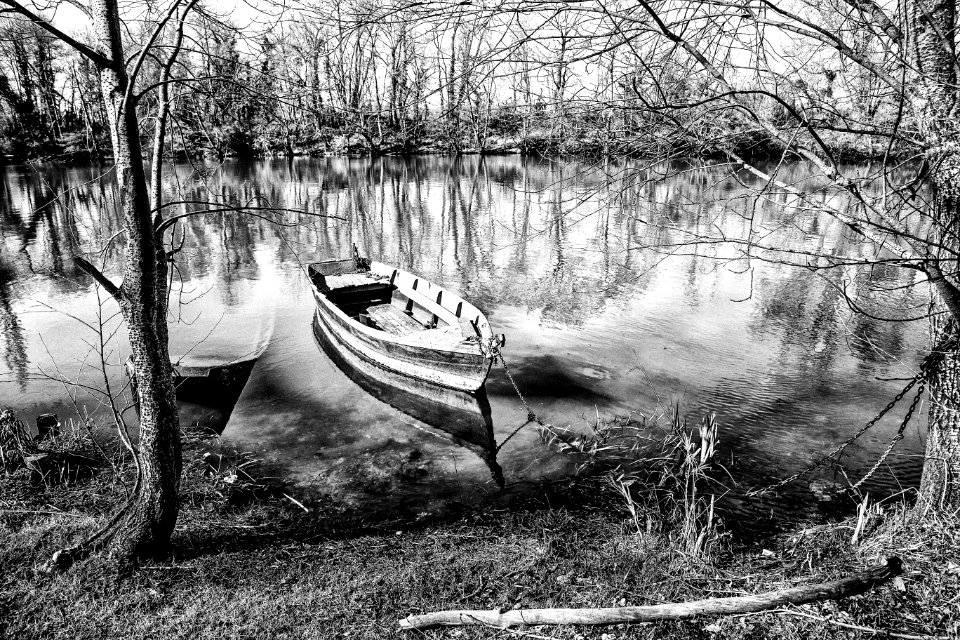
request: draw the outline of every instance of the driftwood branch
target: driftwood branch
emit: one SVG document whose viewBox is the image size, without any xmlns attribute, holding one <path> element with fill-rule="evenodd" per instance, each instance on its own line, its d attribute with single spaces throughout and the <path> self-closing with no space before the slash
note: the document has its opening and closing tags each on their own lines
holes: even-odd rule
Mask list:
<svg viewBox="0 0 960 640">
<path fill-rule="evenodd" d="M 505 628 L 523 625 L 559 625 L 563 624 L 600 625 L 686 619 L 700 616 L 742 614 L 778 608 L 790 604 L 796 605 L 825 600 L 835 600 L 865 592 L 902 572 L 901 560 L 890 557 L 885 564 L 840 580 L 818 584 L 796 587 L 749 596 L 705 599 L 691 602 L 629 607 L 586 609 L 541 609 L 515 610 L 506 612 L 477 610 L 451 610 L 410 616 L 399 621 L 400 629 L 424 629 L 445 626 L 466 626 L 475 625 Z"/>
<path fill-rule="evenodd" d="M 111 281 L 98 269 L 88 261 L 82 257 L 77 256 L 74 259 L 75 264 L 92 277 L 112 296 L 119 302 L 122 302 L 123 296 L 121 289 Z"/>
</svg>

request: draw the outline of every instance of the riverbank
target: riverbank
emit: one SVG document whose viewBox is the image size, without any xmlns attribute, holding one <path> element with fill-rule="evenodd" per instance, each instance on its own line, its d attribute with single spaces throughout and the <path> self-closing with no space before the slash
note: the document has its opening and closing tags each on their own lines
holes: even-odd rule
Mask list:
<svg viewBox="0 0 960 640">
<path fill-rule="evenodd" d="M 414 632 L 399 632 L 396 621 L 410 614 L 452 608 L 600 607 L 649 604 L 761 592 L 838 578 L 874 565 L 887 555 L 902 558 L 906 571 L 902 577 L 862 596 L 768 613 L 632 626 L 539 628 L 510 632 L 510 637 L 567 638 L 732 638 L 871 637 L 877 628 L 909 638 L 956 637 L 960 586 L 960 519 L 926 520 L 898 505 L 866 518 L 856 544 L 851 541 L 856 521 L 809 526 L 746 546 L 732 539 L 703 559 L 683 553 L 680 530 L 640 533 L 619 499 L 593 478 L 560 487 L 544 487 L 539 498 L 507 509 L 490 506 L 448 519 L 416 522 L 367 522 L 335 503 L 311 502 L 290 494 L 280 478 L 263 478 L 249 457 L 217 448 L 216 442 L 193 438 L 186 444 L 181 513 L 171 558 L 125 573 L 96 557 L 55 576 L 41 570 L 53 551 L 101 526 L 124 490 L 108 469 L 67 486 L 32 482 L 26 469 L 0 477 L 0 609 L 0 638 L 155 637 L 182 638 L 469 638 L 508 637 L 508 633 L 475 628 Z"/>
<path fill-rule="evenodd" d="M 617 160 L 641 158 L 727 160 L 731 153 L 751 161 L 800 159 L 770 137 L 749 131 L 729 133 L 718 140 L 669 136 L 652 129 L 639 136 L 607 136 L 600 132 L 577 135 L 557 136 L 543 130 L 524 135 L 517 132 L 489 136 L 480 140 L 427 135 L 413 139 L 392 135 L 377 137 L 328 131 L 322 134 L 294 140 L 266 137 L 236 145 L 227 141 L 216 147 L 198 145 L 186 147 L 182 143 L 167 150 L 167 156 L 179 162 L 202 159 L 222 162 L 227 159 L 252 160 L 268 158 L 363 157 L 432 155 L 519 155 L 537 158 L 563 158 L 573 160 Z M 103 138 L 94 148 L 71 140 L 17 153 L 0 153 L 0 164 L 50 163 L 67 165 L 110 162 L 109 139 Z M 842 162 L 895 161 L 912 152 L 908 149 L 891 148 L 884 139 L 840 134 L 824 134 L 822 140 L 834 159 Z M 144 141 L 145 159 L 149 158 L 148 141 Z"/>
</svg>

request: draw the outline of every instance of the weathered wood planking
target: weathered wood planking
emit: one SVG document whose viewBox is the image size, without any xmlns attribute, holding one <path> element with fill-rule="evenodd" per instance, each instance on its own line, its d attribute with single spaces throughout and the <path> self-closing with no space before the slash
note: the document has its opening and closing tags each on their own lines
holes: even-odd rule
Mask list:
<svg viewBox="0 0 960 640">
<path fill-rule="evenodd" d="M 368 307 L 366 312 L 373 321 L 383 330 L 394 335 L 404 336 L 427 331 L 423 325 L 390 303 Z"/>
<path fill-rule="evenodd" d="M 387 370 L 449 388 L 473 392 L 483 386 L 492 362 L 479 345 L 493 338 L 484 314 L 459 296 L 407 272 L 378 263 L 371 263 L 369 272 L 344 273 L 342 260 L 309 265 L 316 300 L 318 326 L 337 347 Z M 359 317 L 369 318 L 378 327 L 368 326 L 358 321 Z M 425 328 L 428 323 L 437 328 Z"/>
<path fill-rule="evenodd" d="M 363 273 L 349 273 L 337 275 L 327 276 L 325 278 L 327 285 L 331 291 L 353 287 L 361 287 L 379 282 L 380 278 L 373 277 L 368 271 Z"/>
</svg>

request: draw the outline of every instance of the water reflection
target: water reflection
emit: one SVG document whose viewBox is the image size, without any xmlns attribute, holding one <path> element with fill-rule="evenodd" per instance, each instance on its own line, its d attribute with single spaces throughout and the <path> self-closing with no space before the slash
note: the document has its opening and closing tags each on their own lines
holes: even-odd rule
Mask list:
<svg viewBox="0 0 960 640">
<path fill-rule="evenodd" d="M 0 328 L 3 338 L 3 352 L 6 369 L 12 373 L 21 390 L 25 392 L 28 376 L 28 362 L 21 321 L 13 309 L 11 295 L 13 272 L 2 260 L 2 254 L 0 254 Z"/>
<path fill-rule="evenodd" d="M 719 167 L 557 164 L 521 158 L 426 158 L 330 159 L 225 164 L 219 171 L 180 165 L 164 179 L 169 215 L 184 215 L 170 231 L 177 245 L 171 318 L 171 353 L 234 359 L 270 341 L 225 431 L 301 466 L 304 483 L 338 477 L 333 458 L 384 460 L 387 440 L 423 451 L 421 437 L 409 430 L 437 419 L 421 408 L 394 409 L 359 391 L 316 348 L 309 325 L 313 302 L 300 265 L 360 247 L 361 252 L 452 288 L 485 311 L 496 331 L 508 334 L 507 361 L 536 412 L 555 424 L 585 427 L 600 415 L 647 411 L 679 402 L 688 413 L 717 412 L 723 444 L 738 462 L 738 479 L 748 486 L 800 468 L 872 417 L 900 389 L 896 379 L 910 375 L 924 341 L 923 323 L 884 322 L 850 312 L 848 300 L 877 316 L 912 317 L 924 303 L 911 272 L 887 266 L 823 268 L 841 258 L 869 257 L 869 248 L 834 219 L 779 194 L 755 194 L 756 176 Z M 94 255 L 116 279 L 122 243 L 109 176 L 94 168 L 5 168 L 0 184 L 0 320 L 3 324 L 2 399 L 27 414 L 71 411 L 58 385 L 33 379 L 29 372 L 52 365 L 43 345 L 51 345 L 53 360 L 82 368 L 91 357 L 68 316 L 40 311 L 53 307 L 89 319 L 100 308 L 90 283 L 72 267 L 72 255 Z M 466 437 L 487 477 L 510 482 L 564 472 L 564 465 L 542 449 L 536 434 L 523 431 L 494 457 Z M 503 373 L 495 369 L 487 384 L 489 421 L 495 441 L 503 441 L 526 415 Z M 917 424 L 886 471 L 868 487 L 878 494 L 917 482 L 922 428 Z M 880 423 L 845 461 L 852 474 L 870 465 L 897 427 L 894 415 Z M 803 167 L 785 166 L 779 176 L 824 205 L 847 207 L 842 195 L 805 176 Z M 448 448 L 430 444 L 436 481 L 414 483 L 419 491 L 442 491 L 440 479 L 470 463 Z M 198 213 L 225 203 L 282 208 L 258 217 Z M 779 498 L 794 505 L 815 505 L 804 483 Z M 772 259 L 771 246 L 788 251 L 803 268 Z M 393 485 L 412 509 L 414 490 Z M 751 242 L 718 243 L 719 238 L 745 238 Z M 296 443 L 326 452 L 318 458 Z M 335 388 L 351 401 L 328 395 Z"/>
<path fill-rule="evenodd" d="M 498 449 L 494 433 L 491 408 L 485 387 L 473 394 L 442 388 L 377 367 L 345 350 L 336 348 L 330 341 L 329 335 L 320 328 L 318 319 L 314 315 L 313 326 L 314 336 L 329 358 L 358 385 L 373 396 L 410 416 L 451 436 L 456 444 L 474 451 L 489 468 L 492 479 L 502 489 L 505 484 L 503 471 L 497 460 Z"/>
</svg>

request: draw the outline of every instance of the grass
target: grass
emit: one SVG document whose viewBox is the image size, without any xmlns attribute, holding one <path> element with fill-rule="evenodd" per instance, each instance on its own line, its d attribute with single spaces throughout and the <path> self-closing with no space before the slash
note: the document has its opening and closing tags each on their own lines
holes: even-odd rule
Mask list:
<svg viewBox="0 0 960 640">
<path fill-rule="evenodd" d="M 312 511 L 307 515 L 280 481 L 262 482 L 251 459 L 235 452 L 218 450 L 223 457 L 213 466 L 201 458 L 212 443 L 193 439 L 186 444 L 182 510 L 171 559 L 122 573 L 105 558 L 93 558 L 62 574 L 45 574 L 40 567 L 56 549 L 101 525 L 124 490 L 106 467 L 93 478 L 70 485 L 37 485 L 21 470 L 0 479 L 0 638 L 505 638 L 522 637 L 559 638 L 867 638 L 875 634 L 837 626 L 841 624 L 896 631 L 906 635 L 957 637 L 960 614 L 960 518 L 923 518 L 902 504 L 882 511 L 866 508 L 862 519 L 812 526 L 739 548 L 729 541 L 706 556 L 688 553 L 668 526 L 639 531 L 622 498 L 600 477 L 589 477 L 549 501 L 569 506 L 549 508 L 538 502 L 505 510 L 490 508 L 445 521 L 404 525 L 371 523 L 336 504 L 302 500 Z M 650 604 L 756 592 L 839 577 L 878 562 L 885 555 L 899 555 L 908 570 L 901 580 L 854 599 L 795 608 L 787 612 L 633 626 L 542 628 L 506 631 L 476 628 L 399 632 L 396 620 L 409 614 L 449 608 L 586 607 Z"/>
</svg>

